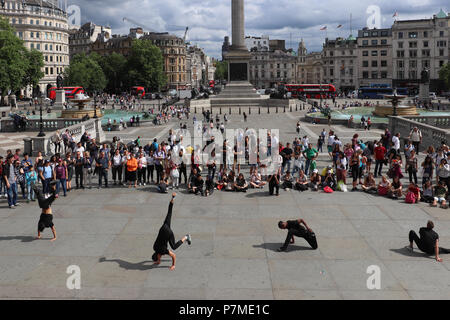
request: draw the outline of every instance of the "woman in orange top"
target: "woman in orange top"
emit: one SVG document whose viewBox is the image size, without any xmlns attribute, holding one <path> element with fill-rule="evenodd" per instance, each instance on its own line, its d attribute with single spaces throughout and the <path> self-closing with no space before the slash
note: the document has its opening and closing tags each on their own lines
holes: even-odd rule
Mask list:
<svg viewBox="0 0 450 320">
<path fill-rule="evenodd" d="M 129 188 L 131 188 L 131 185 L 133 181 L 134 183 L 134 188 L 138 187 L 137 186 L 137 176 L 138 162 L 133 153 L 132 154 L 131 152 L 130 157 L 127 161 L 127 179 L 129 182 Z"/>
</svg>

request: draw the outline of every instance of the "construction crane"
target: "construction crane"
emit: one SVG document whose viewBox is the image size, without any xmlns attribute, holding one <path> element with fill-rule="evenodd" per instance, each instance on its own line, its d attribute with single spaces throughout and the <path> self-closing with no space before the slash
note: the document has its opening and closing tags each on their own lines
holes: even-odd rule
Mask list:
<svg viewBox="0 0 450 320">
<path fill-rule="evenodd" d="M 156 32 L 156 31 L 149 27 L 145 25 L 135 21 L 126 17 L 124 17 L 123 20 L 123 22 L 126 22 L 127 21 L 139 27 L 147 29 L 147 31 Z"/>
<path fill-rule="evenodd" d="M 139 27 L 147 29 L 149 31 L 154 32 L 158 32 L 143 24 L 126 17 L 124 17 L 123 20 L 124 22 L 128 22 L 127 21 Z M 175 30 L 185 29 L 185 31 L 183 39 L 184 43 L 188 44 L 190 43 L 186 43 L 187 34 L 189 30 L 189 27 L 187 26 L 185 27 L 183 26 L 169 25 L 166 27 L 179 28 Z"/>
</svg>

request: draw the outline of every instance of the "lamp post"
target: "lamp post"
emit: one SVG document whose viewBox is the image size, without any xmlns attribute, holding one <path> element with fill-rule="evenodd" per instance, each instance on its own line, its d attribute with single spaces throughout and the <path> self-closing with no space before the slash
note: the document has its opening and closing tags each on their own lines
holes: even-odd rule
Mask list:
<svg viewBox="0 0 450 320">
<path fill-rule="evenodd" d="M 92 118 L 96 119 L 98 118 L 97 113 L 97 92 L 94 92 L 94 117 Z"/>
<path fill-rule="evenodd" d="M 45 134 L 43 130 L 43 106 L 44 96 L 42 92 L 41 91 L 39 96 L 40 108 L 40 121 L 39 128 L 40 126 L 40 131 L 38 135 L 38 137 L 45 137 Z"/>
</svg>

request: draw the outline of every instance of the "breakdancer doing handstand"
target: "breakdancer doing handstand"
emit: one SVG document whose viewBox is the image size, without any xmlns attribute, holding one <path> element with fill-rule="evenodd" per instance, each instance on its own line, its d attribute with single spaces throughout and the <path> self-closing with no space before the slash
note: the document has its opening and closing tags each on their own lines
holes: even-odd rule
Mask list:
<svg viewBox="0 0 450 320">
<path fill-rule="evenodd" d="M 189 234 L 179 241 L 175 243 L 175 239 L 173 231 L 171 229 L 171 221 L 174 198 L 176 197 L 176 193 L 172 193 L 172 199 L 170 202 L 167 216 L 162 227 L 160 228 L 158 236 L 154 244 L 153 249 L 156 252 L 152 255 L 152 259 L 156 265 L 160 265 L 161 256 L 168 254 L 172 259 L 172 265 L 169 270 L 174 270 L 176 262 L 176 257 L 175 253 L 169 250 L 167 246 L 169 244 L 173 251 L 180 247 L 186 240 L 190 246 L 191 244 L 191 237 Z"/>
<path fill-rule="evenodd" d="M 51 205 L 58 196 L 56 192 L 56 180 L 50 183 L 52 193 L 47 199 L 41 190 L 35 185 L 32 186 L 38 200 L 39 205 L 42 210 L 40 218 L 38 225 L 38 235 L 37 239 L 41 239 L 41 233 L 47 228 L 51 228 L 53 235 L 53 239 L 50 240 L 53 241 L 57 240 L 56 231 L 53 222 L 53 216 L 52 212 Z"/>
</svg>

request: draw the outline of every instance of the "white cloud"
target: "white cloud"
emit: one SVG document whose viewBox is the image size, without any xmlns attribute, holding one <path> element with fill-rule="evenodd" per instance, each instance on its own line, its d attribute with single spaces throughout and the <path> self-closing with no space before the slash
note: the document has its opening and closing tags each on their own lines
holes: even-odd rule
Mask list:
<svg viewBox="0 0 450 320">
<path fill-rule="evenodd" d="M 382 16 L 382 27 L 390 27 L 393 22 L 392 16 L 394 12 L 399 12 L 399 19 L 422 18 L 428 18 L 437 13 L 441 8 L 448 13 L 448 0 L 405 0 L 400 2 L 389 0 L 361 0 L 357 2 L 353 0 L 323 0 L 319 1 L 301 0 L 245 0 L 246 6 L 246 34 L 258 36 L 263 34 L 287 40 L 288 46 L 292 37 L 293 47 L 297 48 L 299 38 L 304 38 L 309 51 L 320 51 L 325 37 L 325 32 L 319 30 L 324 24 L 328 26 L 327 34 L 329 38 L 340 36 L 348 36 L 350 32 L 350 14 L 352 14 L 353 35 L 357 35 L 357 30 L 365 26 L 367 18 L 366 10 L 369 5 L 376 5 L 380 7 Z M 168 25 L 187 26 L 191 27 L 187 38 L 192 42 L 204 47 L 208 54 L 217 57 L 221 57 L 221 47 L 224 35 L 231 35 L 231 0 L 82 0 L 69 0 L 69 3 L 80 5 L 82 12 L 82 22 L 92 21 L 97 24 L 109 24 L 115 33 L 125 34 L 133 24 L 123 22 L 122 18 L 127 17 L 145 25 L 156 31 L 170 31 L 180 36 L 184 34 L 184 30 L 171 27 Z M 344 25 L 342 29 L 335 29 L 338 24 Z"/>
</svg>

